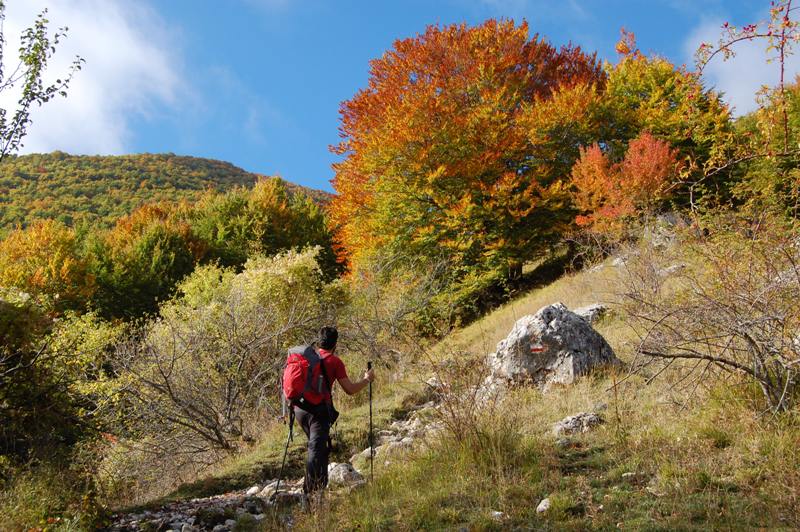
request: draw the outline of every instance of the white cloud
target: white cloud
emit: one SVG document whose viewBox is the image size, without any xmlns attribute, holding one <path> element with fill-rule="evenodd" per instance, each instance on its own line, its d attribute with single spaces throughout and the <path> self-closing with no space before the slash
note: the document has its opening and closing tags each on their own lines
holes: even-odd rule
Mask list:
<svg viewBox="0 0 800 532">
<path fill-rule="evenodd" d="M 8 5 L 4 32 L 7 40 L 5 66 L 15 65 L 20 31 L 32 24 L 37 14 L 47 7 L 51 30 L 64 26 L 69 28 L 67 39 L 62 40 L 47 71 L 47 79 L 64 76 L 75 56 L 79 55 L 86 60 L 82 70 L 75 75 L 66 98 L 57 97 L 31 113 L 33 123 L 24 142 L 23 153 L 52 151 L 57 149 L 73 153 L 114 154 L 128 152 L 132 135 L 131 120 L 151 117 L 160 106 L 174 104 L 186 88 L 181 79 L 179 62 L 165 24 L 154 11 L 138 2 L 122 0 L 12 0 Z M 11 112 L 18 95 L 5 90 L 0 96 L 0 104 Z"/>
<path fill-rule="evenodd" d="M 724 99 L 732 105 L 737 116 L 753 111 L 756 107 L 755 94 L 763 85 L 774 86 L 778 85 L 780 74 L 778 61 L 766 62 L 769 57 L 774 56 L 774 52 L 766 53 L 766 40 L 740 42 L 735 47 L 736 56 L 726 61 L 720 56 L 714 57 L 704 70 L 704 78 L 707 84 L 724 94 Z M 694 53 L 702 42 L 716 45 L 720 37 L 722 21 L 718 20 L 703 23 L 693 30 L 683 45 L 689 66 L 694 64 Z M 786 62 L 785 77 L 786 82 L 792 82 L 800 70 L 800 56 L 795 54 L 788 57 Z"/>
</svg>

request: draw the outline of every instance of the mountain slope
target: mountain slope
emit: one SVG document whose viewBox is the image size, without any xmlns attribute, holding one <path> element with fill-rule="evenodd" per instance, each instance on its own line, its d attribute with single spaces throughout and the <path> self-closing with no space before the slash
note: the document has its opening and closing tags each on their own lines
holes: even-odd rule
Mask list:
<svg viewBox="0 0 800 532">
<path fill-rule="evenodd" d="M 35 154 L 9 158 L 0 165 L 0 232 L 20 224 L 24 226 L 38 218 L 54 218 L 69 224 L 82 220 L 109 226 L 119 217 L 146 203 L 196 198 L 206 190 L 224 191 L 239 186 L 251 186 L 263 176 L 249 172 L 223 161 L 170 154 L 143 154 L 116 156 L 80 156 L 57 152 L 47 154 Z M 323 204 L 331 197 L 328 193 L 288 183 L 289 191 L 302 191 Z"/>
</svg>

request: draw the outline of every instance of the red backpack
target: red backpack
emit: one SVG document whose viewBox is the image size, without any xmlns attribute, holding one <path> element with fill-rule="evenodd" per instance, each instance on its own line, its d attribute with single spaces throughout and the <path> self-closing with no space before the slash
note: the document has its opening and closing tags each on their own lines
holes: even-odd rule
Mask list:
<svg viewBox="0 0 800 532">
<path fill-rule="evenodd" d="M 318 397 L 330 392 L 330 385 L 321 358 L 313 346 L 297 346 L 289 349 L 282 380 L 282 389 L 284 401 L 292 404 L 302 402 L 307 402 L 312 405 L 320 404 Z M 314 395 L 313 400 L 309 395 Z"/>
</svg>

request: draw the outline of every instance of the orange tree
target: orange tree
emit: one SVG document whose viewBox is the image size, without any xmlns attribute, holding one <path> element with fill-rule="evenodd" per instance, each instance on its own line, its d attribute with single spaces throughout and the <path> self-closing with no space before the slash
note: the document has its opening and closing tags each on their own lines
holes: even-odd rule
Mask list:
<svg viewBox="0 0 800 532">
<path fill-rule="evenodd" d="M 583 91 L 568 98 L 564 108 L 574 115 L 573 122 L 592 129 L 595 138 L 580 148 L 580 157 L 571 154 L 574 167 L 570 170 L 574 205 L 579 211 L 576 222 L 596 235 L 618 236 L 626 220 L 670 206 L 715 205 L 730 198 L 735 176 L 729 171 L 718 171 L 735 149 L 736 137 L 729 109 L 715 92 L 705 89 L 698 75 L 657 56 L 645 56 L 636 47 L 634 35 L 624 30 L 617 48 L 621 58 L 615 65 L 605 64 L 607 80 L 602 93 Z M 543 113 L 547 120 L 564 122 L 549 108 Z"/>
<path fill-rule="evenodd" d="M 353 266 L 379 249 L 417 256 L 440 256 L 451 264 L 458 279 L 518 274 L 523 261 L 535 256 L 558 238 L 572 216 L 568 191 L 562 179 L 572 163 L 560 167 L 542 163 L 548 150 L 558 150 L 553 138 L 531 139 L 531 107 L 547 102 L 556 91 L 583 84 L 587 92 L 604 83 L 605 76 L 595 57 L 572 45 L 556 48 L 537 36 L 529 37 L 527 24 L 489 20 L 478 26 L 429 26 L 422 35 L 398 41 L 380 58 L 372 61 L 368 86 L 341 105 L 340 143 L 332 149 L 344 158 L 334 165 L 336 195 L 330 207 L 330 219 L 336 231 L 338 254 Z M 577 154 L 578 143 L 572 149 Z"/>
<path fill-rule="evenodd" d="M 576 221 L 579 226 L 592 226 L 592 229 L 603 231 L 614 229 L 624 217 L 644 213 L 651 213 L 670 193 L 670 187 L 677 177 L 681 168 L 678 159 L 678 151 L 662 140 L 645 131 L 629 143 L 624 159 L 619 163 L 612 163 L 597 143 L 581 150 L 581 156 L 572 168 L 572 180 L 575 191 L 575 204 L 584 214 L 577 216 Z"/>
<path fill-rule="evenodd" d="M 48 310 L 59 312 L 65 309 L 84 309 L 96 290 L 95 279 L 91 274 L 82 253 L 81 244 L 74 231 L 60 222 L 52 220 L 41 220 L 24 229 L 18 228 L 5 239 L 0 242 L 0 287 L 10 288 L 14 287 L 32 296 Z"/>
</svg>

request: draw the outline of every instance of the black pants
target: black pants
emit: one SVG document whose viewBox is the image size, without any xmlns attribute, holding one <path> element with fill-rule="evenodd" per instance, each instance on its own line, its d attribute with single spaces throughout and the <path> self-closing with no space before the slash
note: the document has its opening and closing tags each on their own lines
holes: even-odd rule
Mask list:
<svg viewBox="0 0 800 532">
<path fill-rule="evenodd" d="M 304 483 L 304 492 L 308 494 L 326 487 L 328 482 L 328 472 L 330 420 L 327 410 L 322 404 L 319 408 L 312 408 L 307 411 L 299 407 L 294 407 L 296 419 L 308 438 L 308 450 Z"/>
</svg>

